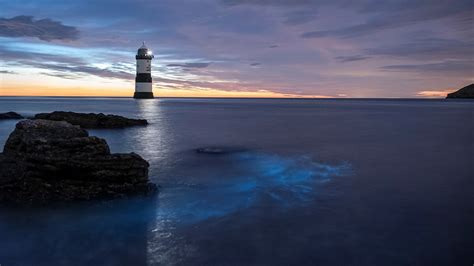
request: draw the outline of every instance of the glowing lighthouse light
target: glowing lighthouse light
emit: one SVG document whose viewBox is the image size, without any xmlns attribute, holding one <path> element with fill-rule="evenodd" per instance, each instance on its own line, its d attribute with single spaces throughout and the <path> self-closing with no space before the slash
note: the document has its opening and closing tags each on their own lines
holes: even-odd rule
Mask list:
<svg viewBox="0 0 474 266">
<path fill-rule="evenodd" d="M 152 51 L 147 48 L 144 43 L 138 50 L 136 57 L 137 64 L 136 65 L 136 78 L 134 98 L 154 98 L 152 88 L 151 65 L 151 61 L 154 57 Z"/>
</svg>

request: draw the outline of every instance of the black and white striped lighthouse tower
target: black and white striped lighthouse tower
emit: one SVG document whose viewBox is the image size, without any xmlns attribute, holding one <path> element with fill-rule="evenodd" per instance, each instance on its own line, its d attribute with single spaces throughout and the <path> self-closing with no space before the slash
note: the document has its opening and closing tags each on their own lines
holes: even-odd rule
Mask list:
<svg viewBox="0 0 474 266">
<path fill-rule="evenodd" d="M 154 57 L 151 50 L 146 47 L 144 41 L 143 44 L 138 50 L 136 57 L 136 78 L 134 98 L 141 99 L 145 99 L 154 98 L 152 88 L 151 65 L 151 61 Z"/>
</svg>

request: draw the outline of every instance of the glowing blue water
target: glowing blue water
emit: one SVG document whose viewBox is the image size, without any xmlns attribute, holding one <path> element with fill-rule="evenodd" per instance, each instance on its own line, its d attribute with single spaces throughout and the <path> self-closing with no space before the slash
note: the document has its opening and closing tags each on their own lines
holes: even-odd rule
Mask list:
<svg viewBox="0 0 474 266">
<path fill-rule="evenodd" d="M 276 204 L 282 209 L 304 204 L 312 201 L 317 194 L 325 191 L 318 186 L 334 177 L 338 177 L 350 174 L 350 165 L 346 163 L 332 166 L 315 162 L 307 156 L 300 156 L 284 157 L 254 152 L 242 152 L 225 156 L 224 167 L 230 167 L 234 169 L 235 174 L 212 177 L 213 182 L 202 182 L 185 186 L 167 187 L 160 201 L 165 201 L 167 205 L 161 205 L 158 214 L 161 219 L 174 219 L 185 224 L 199 222 L 209 218 L 223 216 L 243 209 L 252 207 L 264 198 L 272 199 L 270 204 Z"/>
</svg>

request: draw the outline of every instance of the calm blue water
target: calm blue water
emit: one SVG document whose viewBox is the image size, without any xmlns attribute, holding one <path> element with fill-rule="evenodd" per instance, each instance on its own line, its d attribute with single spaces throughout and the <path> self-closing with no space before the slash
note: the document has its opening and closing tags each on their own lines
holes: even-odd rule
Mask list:
<svg viewBox="0 0 474 266">
<path fill-rule="evenodd" d="M 150 178 L 161 187 L 159 196 L 150 200 L 137 199 L 33 209 L 0 209 L 0 265 L 327 265 L 472 265 L 474 259 L 474 102 L 437 100 L 364 100 L 164 99 L 146 100 L 91 98 L 5 98 L 0 98 L 0 112 L 15 111 L 27 116 L 57 110 L 85 112 L 101 112 L 148 119 L 150 126 L 108 130 L 90 130 L 91 134 L 105 138 L 114 152 L 137 152 L 151 163 Z M 217 146 L 239 151 L 223 155 L 196 154 L 193 149 L 207 146 Z M 17 121 L 0 121 L 0 143 L 2 147 Z"/>
</svg>

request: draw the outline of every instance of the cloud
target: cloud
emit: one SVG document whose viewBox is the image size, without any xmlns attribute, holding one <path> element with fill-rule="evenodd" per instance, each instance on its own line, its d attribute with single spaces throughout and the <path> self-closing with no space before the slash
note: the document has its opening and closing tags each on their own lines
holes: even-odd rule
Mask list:
<svg viewBox="0 0 474 266">
<path fill-rule="evenodd" d="M 40 74 L 49 76 L 54 77 L 56 77 L 66 79 L 71 79 L 71 80 L 80 78 L 80 76 L 72 74 L 68 74 L 59 72 L 55 72 L 49 73 L 45 72 L 41 72 Z"/>
<path fill-rule="evenodd" d="M 474 8 L 474 3 L 470 0 L 460 0 L 455 2 L 449 1 L 444 1 L 428 2 L 421 0 L 415 1 L 395 1 L 391 2 L 379 1 L 366 1 L 358 6 L 350 5 L 355 11 L 366 16 L 366 22 L 348 26 L 337 29 L 309 31 L 299 35 L 303 38 L 319 38 L 328 37 L 353 38 L 381 32 L 385 30 L 408 26 L 426 21 L 436 20 L 448 18 L 453 19 L 458 23 L 465 24 L 472 23 L 472 11 Z"/>
<path fill-rule="evenodd" d="M 250 5 L 271 6 L 304 6 L 313 3 L 318 2 L 319 1 L 307 0 L 221 0 L 224 4 L 231 5 Z"/>
<path fill-rule="evenodd" d="M 127 79 L 131 80 L 136 76 L 133 74 L 128 72 L 122 71 L 114 71 L 109 69 L 105 69 L 87 65 L 73 66 L 66 65 L 48 64 L 42 64 L 35 66 L 39 68 L 54 70 L 62 72 L 79 73 L 89 74 L 92 75 L 104 78 L 108 78 Z"/>
<path fill-rule="evenodd" d="M 359 61 L 368 59 L 371 57 L 369 56 L 359 55 L 356 55 L 352 56 L 338 56 L 334 58 L 344 63 L 349 62 Z"/>
<path fill-rule="evenodd" d="M 240 6 L 245 5 L 249 6 L 266 7 L 275 7 L 280 8 L 284 10 L 283 20 L 283 24 L 291 26 L 296 26 L 304 24 L 314 20 L 317 18 L 317 7 L 319 7 L 320 2 L 325 2 L 318 0 L 221 0 L 222 3 L 229 6 Z"/>
<path fill-rule="evenodd" d="M 17 74 L 17 72 L 6 70 L 0 70 L 0 74 Z"/>
<path fill-rule="evenodd" d="M 174 64 L 169 64 L 166 66 L 170 67 L 174 67 L 191 68 L 204 68 L 208 67 L 211 63 L 206 62 L 208 63 L 200 62 L 202 63 L 192 63 Z"/>
<path fill-rule="evenodd" d="M 450 93 L 454 91 L 453 89 L 448 89 L 446 90 L 428 90 L 420 91 L 415 95 L 422 97 L 435 98 L 442 97 L 442 98 L 446 97 L 448 93 Z"/>
<path fill-rule="evenodd" d="M 472 74 L 474 71 L 474 61 L 470 60 L 463 61 L 446 61 L 433 63 L 419 64 L 411 64 L 389 65 L 381 67 L 383 70 L 392 71 L 411 72 L 409 71 L 424 72 L 442 72 L 446 73 L 449 72 L 453 72 L 462 75 L 468 73 Z"/>
<path fill-rule="evenodd" d="M 0 18 L 0 36 L 9 37 L 35 37 L 41 40 L 47 41 L 58 40 L 62 40 L 66 41 L 71 40 L 75 40 L 78 38 L 79 32 L 75 27 L 63 25 L 61 22 L 56 21 L 46 18 L 47 19 L 33 20 L 33 16 L 18 16 L 11 18 Z"/>
<path fill-rule="evenodd" d="M 93 66 L 78 55 L 72 56 L 68 54 L 50 54 L 26 50 L 26 52 L 20 52 L 17 50 L 10 50 L 12 47 L 2 46 L 0 44 L 0 57 L 7 65 L 15 65 L 25 67 L 31 67 L 44 70 L 49 70 L 52 72 L 43 72 L 40 74 L 58 77 L 71 79 L 84 77 L 84 74 L 88 74 L 106 78 L 115 78 L 122 79 L 135 77 L 131 73 L 133 69 L 122 63 L 116 63 L 106 69 L 104 69 Z M 55 51 L 56 47 L 48 47 L 51 51 Z"/>
<path fill-rule="evenodd" d="M 449 39 L 430 37 L 425 37 L 421 38 L 417 38 L 399 43 L 391 43 L 370 48 L 363 49 L 359 55 L 340 56 L 334 57 L 342 63 L 368 59 L 377 56 L 393 57 L 402 59 L 419 60 L 423 62 L 430 61 L 439 61 L 435 63 L 425 63 L 421 65 L 413 65 L 405 64 L 382 67 L 386 70 L 396 70 L 400 71 L 405 70 L 448 71 L 465 71 L 474 68 L 474 65 L 469 68 L 469 64 L 474 64 L 474 48 L 469 40 L 463 40 Z"/>
<path fill-rule="evenodd" d="M 20 60 L 10 63 L 15 65 L 28 66 L 43 70 L 49 70 L 52 72 L 43 72 L 40 74 L 58 77 L 71 79 L 80 78 L 84 76 L 83 74 L 91 75 L 103 78 L 110 78 L 132 80 L 134 79 L 135 75 L 131 72 L 118 69 L 113 66 L 108 68 L 101 68 L 90 65 L 86 63 L 82 63 L 78 62 L 73 58 L 68 62 L 69 58 L 65 57 L 58 57 L 59 61 L 54 61 L 42 62 L 35 60 Z"/>
<path fill-rule="evenodd" d="M 297 10 L 299 11 L 295 11 L 287 13 L 286 16 L 285 20 L 283 22 L 284 24 L 292 26 L 301 25 L 316 19 L 317 18 L 315 10 Z"/>
<path fill-rule="evenodd" d="M 3 60 L 8 63 L 14 63 L 19 62 L 23 63 L 32 62 L 55 62 L 62 63 L 79 64 L 84 63 L 83 59 L 76 57 L 62 55 L 56 54 L 49 54 L 45 53 L 28 51 L 26 52 L 20 52 L 16 50 L 9 50 L 9 48 L 3 47 L 0 44 L 0 56 L 1 60 Z"/>
<path fill-rule="evenodd" d="M 336 30 L 323 30 L 306 32 L 300 35 L 303 38 L 314 38 L 333 37 L 337 37 L 350 38 L 357 37 L 371 33 L 377 32 L 390 27 L 394 27 L 394 25 L 374 24 L 376 25 L 368 24 L 362 24 L 353 26 Z"/>
<path fill-rule="evenodd" d="M 269 45 L 268 48 L 275 48 L 279 47 L 279 45 L 275 44 L 271 45 Z"/>
<path fill-rule="evenodd" d="M 463 59 L 470 55 L 474 55 L 474 47 L 470 41 L 452 39 L 434 38 L 420 38 L 410 41 L 397 44 L 391 44 L 364 50 L 366 55 L 385 55 L 399 57 L 406 57 L 420 59 L 435 59 L 442 60 Z"/>
<path fill-rule="evenodd" d="M 256 63 L 251 63 L 250 66 L 255 67 L 262 65 L 260 64 L 262 63 L 254 62 Z"/>
</svg>

